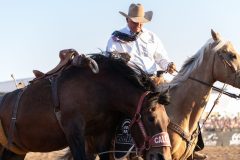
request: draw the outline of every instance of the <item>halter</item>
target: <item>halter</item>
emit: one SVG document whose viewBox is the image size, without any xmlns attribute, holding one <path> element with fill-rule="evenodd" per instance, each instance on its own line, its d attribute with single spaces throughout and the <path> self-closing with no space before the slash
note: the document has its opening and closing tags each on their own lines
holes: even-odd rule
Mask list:
<svg viewBox="0 0 240 160">
<path fill-rule="evenodd" d="M 171 145 L 168 133 L 167 132 L 163 132 L 156 134 L 155 135 L 151 137 L 147 135 L 146 130 L 143 124 L 143 122 L 141 118 L 141 114 L 140 112 L 143 105 L 144 98 L 151 92 L 147 91 L 142 94 L 138 103 L 137 109 L 135 114 L 130 124 L 130 130 L 133 125 L 133 124 L 137 123 L 144 138 L 144 142 L 142 146 L 136 146 L 138 145 L 134 142 L 138 152 L 142 153 L 143 150 L 148 150 L 152 147 L 161 147 L 165 146 L 167 147 L 171 147 Z"/>
</svg>

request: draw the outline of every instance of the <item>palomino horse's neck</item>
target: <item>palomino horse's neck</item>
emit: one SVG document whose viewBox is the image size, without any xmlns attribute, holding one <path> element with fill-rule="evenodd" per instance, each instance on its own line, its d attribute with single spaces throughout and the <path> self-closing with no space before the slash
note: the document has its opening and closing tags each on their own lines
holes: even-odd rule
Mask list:
<svg viewBox="0 0 240 160">
<path fill-rule="evenodd" d="M 185 132 L 192 134 L 197 127 L 197 123 L 200 119 L 205 106 L 208 100 L 211 91 L 211 87 L 207 85 L 201 83 L 188 78 L 188 79 L 182 82 L 177 86 L 170 90 L 171 99 L 171 103 L 169 107 L 167 107 L 167 112 L 169 113 L 171 121 L 172 121 L 180 125 Z M 199 80 L 210 85 L 214 83 L 213 71 L 214 67 L 213 67 L 215 59 L 215 54 L 209 53 L 212 51 L 205 48 L 205 53 L 202 53 L 203 59 L 199 65 L 193 70 L 189 77 Z"/>
<path fill-rule="evenodd" d="M 187 60 L 175 78 L 168 84 L 166 85 L 170 87 L 170 105 L 167 106 L 166 109 L 171 121 L 170 125 L 168 127 L 172 145 L 172 151 L 173 159 L 186 159 L 192 152 L 197 142 L 197 126 L 202 114 L 205 107 L 208 101 L 211 90 L 213 86 L 213 83 L 217 80 L 224 83 L 232 85 L 239 88 L 240 84 L 240 78 L 239 74 L 240 70 L 239 56 L 229 41 L 222 40 L 220 36 L 212 30 L 212 39 L 205 44 L 197 53 Z M 161 87 L 164 89 L 166 87 Z"/>
<path fill-rule="evenodd" d="M 186 158 L 189 154 L 193 148 L 190 146 L 186 148 L 182 147 L 179 151 L 179 145 L 184 144 L 184 145 L 196 142 L 196 130 L 200 119 L 206 104 L 207 104 L 211 90 L 211 86 L 212 86 L 215 80 L 214 76 L 214 65 L 216 57 L 216 54 L 211 51 L 209 45 L 203 47 L 200 51 L 187 61 L 176 77 L 172 81 L 170 84 L 170 105 L 167 106 L 166 109 L 171 121 L 171 124 L 175 124 L 176 128 L 171 125 L 169 127 L 170 134 L 172 146 L 172 154 L 179 152 L 183 155 L 179 157 Z M 199 82 L 201 81 L 210 85 L 205 85 Z M 198 81 L 192 80 L 197 79 Z"/>
</svg>

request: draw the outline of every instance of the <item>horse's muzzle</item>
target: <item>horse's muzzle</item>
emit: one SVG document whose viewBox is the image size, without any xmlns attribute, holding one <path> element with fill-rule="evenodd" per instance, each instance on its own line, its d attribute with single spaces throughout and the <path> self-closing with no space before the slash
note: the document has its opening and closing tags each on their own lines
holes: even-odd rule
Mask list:
<svg viewBox="0 0 240 160">
<path fill-rule="evenodd" d="M 152 149 L 148 152 L 146 154 L 146 159 L 149 160 L 172 160 L 171 151 L 170 147 L 163 147 L 159 148 L 156 148 Z"/>
<path fill-rule="evenodd" d="M 151 154 L 150 153 L 149 158 L 146 159 L 153 160 L 172 160 L 172 158 L 170 157 L 165 157 L 160 153 L 156 154 Z"/>
</svg>

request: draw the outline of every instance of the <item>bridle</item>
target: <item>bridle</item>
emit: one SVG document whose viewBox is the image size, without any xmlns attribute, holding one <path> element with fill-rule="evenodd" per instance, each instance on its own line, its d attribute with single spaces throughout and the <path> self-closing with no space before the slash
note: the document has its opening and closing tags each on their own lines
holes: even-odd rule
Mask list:
<svg viewBox="0 0 240 160">
<path fill-rule="evenodd" d="M 232 64 L 229 63 L 224 57 L 221 53 L 216 53 L 219 49 L 223 47 L 228 41 L 221 41 L 217 42 L 219 44 L 213 48 L 212 47 L 212 52 L 214 52 L 215 53 L 213 63 L 213 67 L 214 65 L 216 55 L 218 55 L 224 64 L 226 66 L 230 67 L 231 70 L 236 74 L 240 73 L 240 71 L 239 70 L 235 70 L 235 69 Z M 210 87 L 214 90 L 218 92 L 226 95 L 232 98 L 239 99 L 240 99 L 240 94 L 238 95 L 237 95 L 233 93 L 231 93 L 221 89 L 222 88 L 215 87 L 215 86 L 203 81 L 190 76 L 189 75 L 188 79 L 195 81 L 204 85 Z M 174 71 L 177 73 L 179 73 L 179 71 L 177 70 Z"/>
<path fill-rule="evenodd" d="M 130 128 L 130 131 L 132 127 L 135 123 L 139 126 L 142 136 L 143 134 L 144 140 L 144 142 L 142 146 L 139 146 L 134 142 L 135 144 L 136 150 L 137 148 L 137 153 L 141 153 L 145 150 L 148 150 L 153 147 L 163 147 L 163 146 L 167 147 L 171 147 L 171 145 L 168 133 L 167 132 L 163 132 L 153 135 L 152 137 L 147 134 L 145 127 L 141 118 L 142 117 L 140 112 L 143 106 L 143 102 L 145 98 L 150 92 L 151 91 L 147 91 L 143 93 L 140 98 L 137 107 L 137 109 L 133 118 L 130 124 L 129 130 Z M 134 137 L 133 140 L 134 141 Z"/>
</svg>

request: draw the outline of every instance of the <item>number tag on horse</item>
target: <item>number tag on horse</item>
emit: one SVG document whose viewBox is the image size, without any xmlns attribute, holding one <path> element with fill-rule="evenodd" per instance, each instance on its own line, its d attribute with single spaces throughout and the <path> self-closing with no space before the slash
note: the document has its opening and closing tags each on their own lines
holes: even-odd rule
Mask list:
<svg viewBox="0 0 240 160">
<path fill-rule="evenodd" d="M 133 149 L 133 145 L 134 146 L 132 137 L 130 133 L 129 128 L 131 120 L 129 119 L 124 119 L 117 128 L 116 131 L 115 138 L 115 142 L 114 146 L 115 150 L 115 154 L 114 155 L 115 159 L 120 159 L 126 157 L 130 152 Z"/>
</svg>

